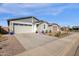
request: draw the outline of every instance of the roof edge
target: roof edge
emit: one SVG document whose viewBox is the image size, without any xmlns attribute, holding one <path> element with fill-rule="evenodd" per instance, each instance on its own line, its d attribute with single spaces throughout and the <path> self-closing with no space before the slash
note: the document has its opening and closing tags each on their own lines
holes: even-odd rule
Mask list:
<svg viewBox="0 0 79 59">
<path fill-rule="evenodd" d="M 11 21 L 18 20 L 30 18 L 34 17 L 32 18 L 34 18 L 38 21 L 40 20 L 33 16 L 29 16 L 27 17 L 23 17 L 17 18 L 7 19 L 7 21 Z"/>
</svg>

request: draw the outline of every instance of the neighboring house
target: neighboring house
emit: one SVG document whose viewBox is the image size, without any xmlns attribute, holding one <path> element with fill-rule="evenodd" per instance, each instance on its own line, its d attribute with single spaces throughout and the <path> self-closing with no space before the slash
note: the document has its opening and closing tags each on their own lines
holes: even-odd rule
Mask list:
<svg viewBox="0 0 79 59">
<path fill-rule="evenodd" d="M 72 26 L 72 29 L 75 30 L 79 31 L 79 26 Z"/>
<path fill-rule="evenodd" d="M 50 24 L 49 25 L 49 32 L 57 32 L 61 31 L 60 28 L 60 26 L 58 24 L 54 23 Z"/>
<path fill-rule="evenodd" d="M 69 31 L 69 27 L 64 26 L 62 27 L 61 28 L 61 33 L 68 33 Z"/>
<path fill-rule="evenodd" d="M 62 29 L 60 30 L 64 31 L 68 31 L 69 29 L 70 28 L 65 26 L 60 28 Z"/>
<path fill-rule="evenodd" d="M 48 27 L 49 23 L 45 21 L 43 21 L 41 20 L 38 25 L 37 32 L 41 33 L 39 32 L 46 33 L 48 30 L 49 25 Z"/>
<path fill-rule="evenodd" d="M 40 30 L 43 31 L 43 28 L 41 28 L 45 26 L 46 27 L 48 25 L 42 25 L 43 23 L 39 20 L 36 18 L 32 16 L 29 17 L 19 18 L 14 19 L 10 19 L 8 20 L 9 32 L 12 33 L 35 33 L 36 31 L 40 32 Z M 42 23 L 42 24 L 41 25 L 41 23 Z"/>
</svg>

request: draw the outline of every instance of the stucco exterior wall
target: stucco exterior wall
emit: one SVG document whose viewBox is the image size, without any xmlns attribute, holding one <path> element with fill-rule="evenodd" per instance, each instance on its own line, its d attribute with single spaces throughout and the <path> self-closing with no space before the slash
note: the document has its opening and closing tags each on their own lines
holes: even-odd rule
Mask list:
<svg viewBox="0 0 79 59">
<path fill-rule="evenodd" d="M 36 33 L 37 29 L 36 24 L 32 24 L 33 26 L 33 32 Z"/>
<path fill-rule="evenodd" d="M 13 21 L 10 21 L 9 26 L 9 32 L 13 32 Z"/>
<path fill-rule="evenodd" d="M 48 31 L 48 24 L 47 23 L 43 23 L 39 25 L 37 29 L 38 32 L 42 32 L 42 31 L 46 32 L 47 29 Z M 45 29 L 44 27 L 45 24 Z"/>
</svg>

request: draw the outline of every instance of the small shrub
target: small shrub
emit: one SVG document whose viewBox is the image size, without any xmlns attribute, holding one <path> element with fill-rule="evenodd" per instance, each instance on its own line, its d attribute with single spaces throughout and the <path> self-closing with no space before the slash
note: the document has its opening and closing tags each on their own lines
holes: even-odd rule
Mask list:
<svg viewBox="0 0 79 59">
<path fill-rule="evenodd" d="M 38 33 L 38 31 L 35 32 Z"/>
<path fill-rule="evenodd" d="M 2 48 L 3 47 L 0 47 L 0 51 Z"/>
<path fill-rule="evenodd" d="M 50 33 L 53 31 L 49 30 L 49 34 Z"/>
<path fill-rule="evenodd" d="M 59 37 L 61 34 L 61 32 L 58 32 L 54 35 L 57 37 Z"/>
<path fill-rule="evenodd" d="M 45 33 L 48 33 L 48 30 L 46 30 Z"/>
</svg>

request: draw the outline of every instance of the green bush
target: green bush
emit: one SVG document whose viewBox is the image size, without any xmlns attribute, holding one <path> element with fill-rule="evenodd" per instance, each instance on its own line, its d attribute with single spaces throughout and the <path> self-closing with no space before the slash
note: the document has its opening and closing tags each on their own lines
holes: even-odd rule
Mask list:
<svg viewBox="0 0 79 59">
<path fill-rule="evenodd" d="M 48 33 L 48 30 L 46 30 L 45 33 Z"/>
</svg>

